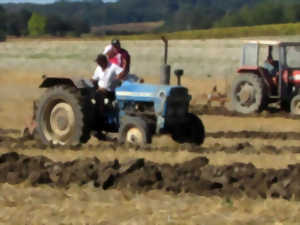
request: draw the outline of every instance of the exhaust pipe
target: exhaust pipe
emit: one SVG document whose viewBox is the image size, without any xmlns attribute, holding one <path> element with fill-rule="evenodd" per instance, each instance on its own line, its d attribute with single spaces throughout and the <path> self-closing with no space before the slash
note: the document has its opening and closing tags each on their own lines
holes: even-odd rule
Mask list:
<svg viewBox="0 0 300 225">
<path fill-rule="evenodd" d="M 165 85 L 169 85 L 170 83 L 170 78 L 171 66 L 167 64 L 168 58 L 168 41 L 163 35 L 161 38 L 164 43 L 164 63 L 161 67 L 160 82 L 160 84 Z"/>
<path fill-rule="evenodd" d="M 177 85 L 180 86 L 181 86 L 181 77 L 183 76 L 184 72 L 182 69 L 178 69 L 174 71 L 175 75 L 177 78 Z"/>
</svg>

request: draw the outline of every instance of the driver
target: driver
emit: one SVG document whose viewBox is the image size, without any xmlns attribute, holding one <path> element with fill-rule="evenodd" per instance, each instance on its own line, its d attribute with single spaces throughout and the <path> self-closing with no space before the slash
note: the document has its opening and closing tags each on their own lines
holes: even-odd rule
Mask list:
<svg viewBox="0 0 300 225">
<path fill-rule="evenodd" d="M 124 69 L 115 64 L 109 62 L 106 56 L 107 55 L 99 54 L 96 59 L 97 66 L 93 76 L 92 77 L 92 82 L 97 86 L 97 90 L 95 96 L 96 104 L 95 108 L 99 110 L 99 118 L 100 118 L 98 122 L 103 126 L 103 122 L 105 121 L 104 117 L 105 103 L 106 98 L 112 101 L 115 99 L 115 88 L 120 85 L 122 77 L 124 76 Z M 99 130 L 95 135 L 98 139 L 105 140 L 107 137 Z"/>
<path fill-rule="evenodd" d="M 115 54 L 118 55 L 119 55 L 120 61 L 120 65 L 125 71 L 124 79 L 128 72 L 129 74 L 130 68 L 131 58 L 128 52 L 128 51 L 123 48 L 121 48 L 121 44 L 119 40 L 117 39 L 113 39 L 111 42 L 112 49 Z"/>
<path fill-rule="evenodd" d="M 270 75 L 275 76 L 277 71 L 276 64 L 274 60 L 273 59 L 272 55 L 269 54 L 267 58 L 264 63 L 263 68 L 267 70 Z"/>
<path fill-rule="evenodd" d="M 113 47 L 110 43 L 110 45 L 106 46 L 103 52 L 103 54 L 107 56 L 109 62 L 113 64 L 115 64 L 121 67 L 121 55 L 114 51 Z"/>
<path fill-rule="evenodd" d="M 115 99 L 115 95 L 114 91 L 116 87 L 120 84 L 121 80 L 124 75 L 124 69 L 116 65 L 109 62 L 108 61 L 106 56 L 102 54 L 99 54 L 95 60 L 98 66 L 97 66 L 93 76 L 92 75 L 92 79 L 93 83 L 96 83 L 98 87 L 97 92 L 102 93 L 102 96 L 103 95 L 111 100 Z"/>
</svg>

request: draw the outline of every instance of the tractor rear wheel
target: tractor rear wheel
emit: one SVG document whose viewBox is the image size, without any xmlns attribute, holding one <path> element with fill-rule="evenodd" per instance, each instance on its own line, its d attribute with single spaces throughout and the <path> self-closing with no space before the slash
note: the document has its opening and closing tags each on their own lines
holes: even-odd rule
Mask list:
<svg viewBox="0 0 300 225">
<path fill-rule="evenodd" d="M 291 114 L 296 115 L 300 115 L 300 95 L 295 95 L 292 99 L 290 106 L 290 110 Z"/>
<path fill-rule="evenodd" d="M 35 116 L 37 124 L 35 135 L 36 139 L 47 145 L 76 145 L 82 143 L 87 142 L 90 136 L 90 132 L 88 124 L 87 102 L 81 95 L 78 89 L 66 86 L 54 86 L 46 91 L 39 100 L 37 104 L 37 108 L 35 112 Z"/>
<path fill-rule="evenodd" d="M 129 143 L 141 146 L 151 143 L 152 136 L 149 127 L 144 119 L 140 118 L 141 117 L 124 116 L 121 121 L 121 123 L 119 133 L 119 139 L 121 143 Z"/>
<path fill-rule="evenodd" d="M 265 107 L 267 103 L 266 87 L 263 79 L 253 74 L 240 74 L 233 82 L 230 97 L 232 106 L 235 111 L 245 114 L 248 114 L 262 111 Z"/>
</svg>

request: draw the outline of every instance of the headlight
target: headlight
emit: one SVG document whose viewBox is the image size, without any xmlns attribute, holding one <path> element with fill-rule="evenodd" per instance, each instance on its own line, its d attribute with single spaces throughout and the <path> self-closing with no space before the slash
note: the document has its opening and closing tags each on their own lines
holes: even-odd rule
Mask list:
<svg viewBox="0 0 300 225">
<path fill-rule="evenodd" d="M 158 95 L 160 99 L 161 98 L 163 101 L 166 97 L 166 93 L 164 91 L 160 91 Z"/>
</svg>

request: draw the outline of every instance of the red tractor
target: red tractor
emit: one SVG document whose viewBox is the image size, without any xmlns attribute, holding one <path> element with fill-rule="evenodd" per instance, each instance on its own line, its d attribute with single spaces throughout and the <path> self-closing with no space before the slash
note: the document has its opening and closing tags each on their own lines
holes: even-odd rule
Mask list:
<svg viewBox="0 0 300 225">
<path fill-rule="evenodd" d="M 249 41 L 244 45 L 242 55 L 241 66 L 238 70 L 238 75 L 233 81 L 230 96 L 233 109 L 238 112 L 246 114 L 262 111 L 269 103 L 279 102 L 282 108 L 289 110 L 293 114 L 300 115 L 300 42 L 257 41 Z"/>
</svg>

